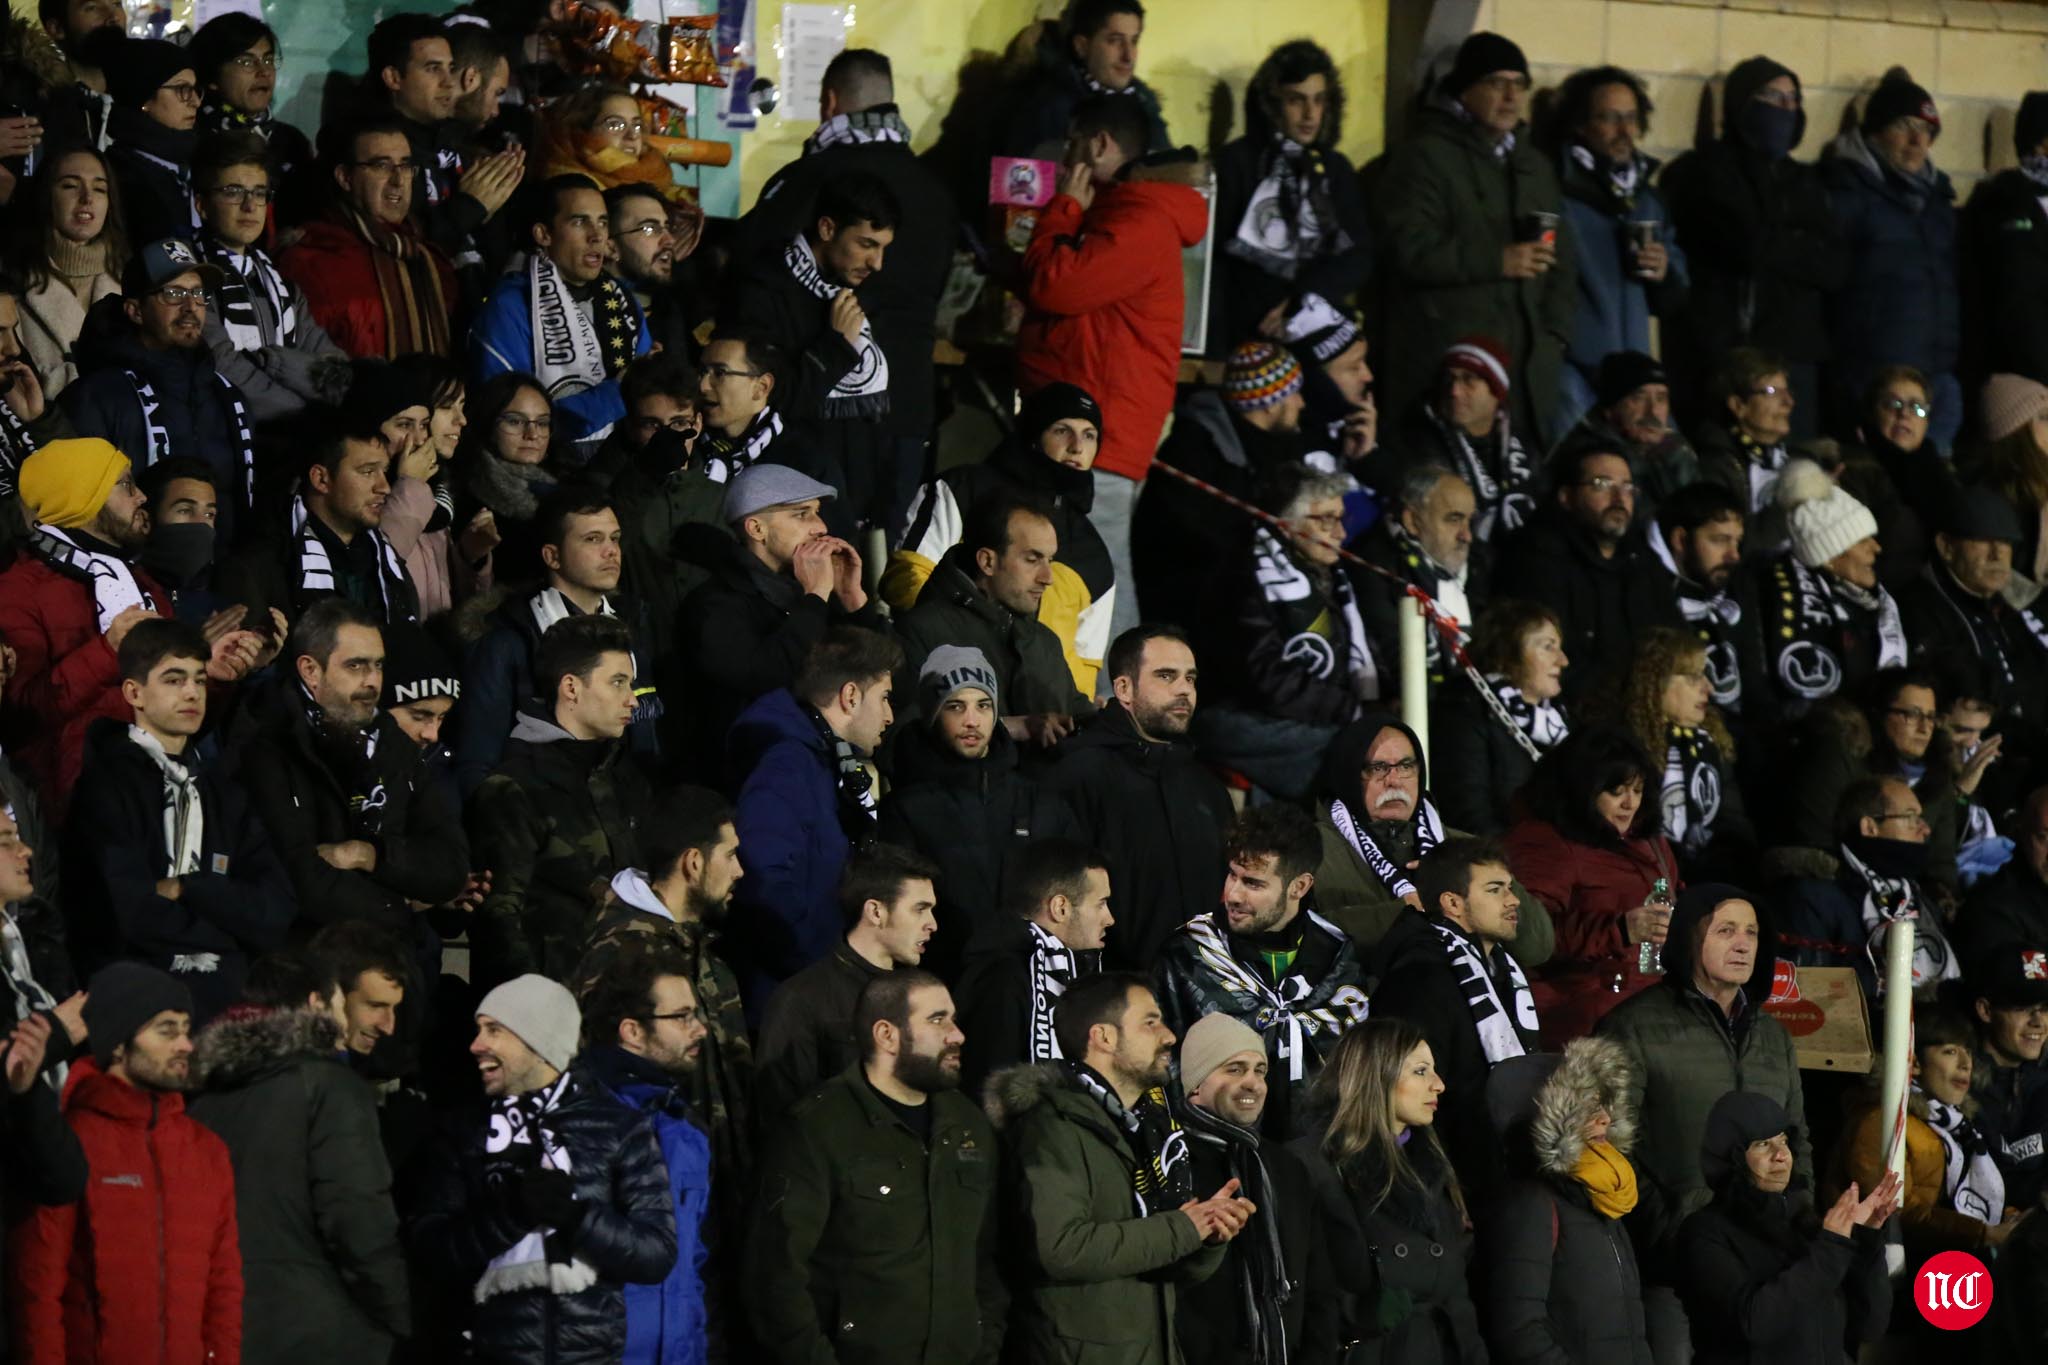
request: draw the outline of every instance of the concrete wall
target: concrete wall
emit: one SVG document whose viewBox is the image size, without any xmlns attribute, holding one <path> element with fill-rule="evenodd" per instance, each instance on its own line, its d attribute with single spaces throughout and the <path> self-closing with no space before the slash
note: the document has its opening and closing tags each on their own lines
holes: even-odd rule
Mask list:
<svg viewBox="0 0 2048 1365">
<path fill-rule="evenodd" d="M 1538 86 L 1553 86 L 1575 68 L 1612 61 L 1644 76 L 1657 109 L 1645 149 L 1667 160 L 1694 143 L 1704 93 L 1712 91 L 1718 115 L 1719 77 L 1734 63 L 1761 52 L 1798 71 L 1805 89 L 1809 125 L 1797 155 L 1813 159 L 1838 130 L 1845 109 L 1860 102 L 1887 68 L 1898 64 L 1934 94 L 1944 124 L 1934 159 L 1954 180 L 1962 198 L 1984 173 L 2012 165 L 2011 116 L 2025 90 L 2048 87 L 2048 6 L 1979 0 L 1585 0 L 1481 0 L 1473 27 L 1501 32 L 1525 48 Z"/>
</svg>

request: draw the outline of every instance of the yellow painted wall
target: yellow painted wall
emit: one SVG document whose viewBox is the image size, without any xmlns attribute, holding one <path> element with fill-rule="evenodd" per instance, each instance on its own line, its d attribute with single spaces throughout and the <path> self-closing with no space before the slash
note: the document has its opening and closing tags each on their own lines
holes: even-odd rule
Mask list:
<svg viewBox="0 0 2048 1365">
<path fill-rule="evenodd" d="M 1342 149 L 1357 162 L 1377 153 L 1381 142 L 1385 69 L 1383 45 L 1388 0 L 1153 0 L 1139 54 L 1139 73 L 1158 92 L 1174 141 L 1200 145 L 1206 137 L 1212 85 L 1226 82 L 1240 132 L 1243 89 L 1259 59 L 1279 43 L 1298 37 L 1312 37 L 1332 52 L 1347 85 L 1348 104 Z M 895 65 L 898 99 L 920 151 L 936 139 L 942 115 L 951 103 L 959 67 L 973 52 L 1001 52 L 1026 24 L 1061 7 L 1057 0 L 856 0 L 848 44 L 886 51 Z M 742 205 L 749 205 L 768 176 L 796 155 L 814 124 L 783 119 L 780 109 L 747 138 L 741 154 Z M 814 114 L 817 92 L 784 88 L 774 43 L 780 27 L 782 0 L 760 0 L 756 14 L 760 72 L 782 88 L 787 107 Z"/>
</svg>

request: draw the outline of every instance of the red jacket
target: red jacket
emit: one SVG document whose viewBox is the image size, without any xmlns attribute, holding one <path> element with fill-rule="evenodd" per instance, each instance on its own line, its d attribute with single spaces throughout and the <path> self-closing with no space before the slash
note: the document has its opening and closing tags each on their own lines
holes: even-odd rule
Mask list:
<svg viewBox="0 0 2048 1365">
<path fill-rule="evenodd" d="M 134 713 L 121 697 L 118 661 L 99 628 L 94 596 L 89 585 L 26 549 L 0 576 L 0 637 L 17 652 L 17 666 L 4 694 L 8 706 L 33 720 L 20 751 L 51 809 L 60 813 L 80 772 L 85 734 L 91 723 L 102 715 L 129 724 Z M 132 560 L 129 565 L 138 585 L 164 617 L 173 614 L 172 598 Z"/>
<path fill-rule="evenodd" d="M 90 1173 L 85 1196 L 75 1205 L 37 1208 L 12 1234 L 16 1346 L 23 1365 L 239 1365 L 243 1287 L 231 1162 L 225 1142 L 186 1113 L 182 1095 L 147 1092 L 101 1072 L 89 1058 L 72 1064 L 64 1112 L 86 1155 Z"/>
<path fill-rule="evenodd" d="M 329 217 L 308 222 L 300 239 L 276 258 L 280 271 L 304 292 L 314 318 L 336 343 L 352 357 L 386 358 L 387 316 L 369 245 L 351 228 Z M 435 264 L 444 306 L 452 319 L 459 298 L 455 273 L 445 254 L 422 238 L 417 244 Z M 402 230 L 412 234 L 409 222 Z"/>
<path fill-rule="evenodd" d="M 1201 194 L 1184 185 L 1139 179 L 1099 188 L 1088 211 L 1067 194 L 1056 195 L 1041 214 L 1023 261 L 1025 316 L 1016 347 L 1017 386 L 1023 395 L 1062 380 L 1087 390 L 1103 408 L 1103 430 L 1096 468 L 1137 480 L 1145 477 L 1173 403 L 1178 376 L 1184 315 L 1183 249 L 1203 239 L 1209 211 Z"/>
<path fill-rule="evenodd" d="M 1662 978 L 1637 971 L 1638 946 L 1627 943 L 1624 915 L 1647 901 L 1656 877 L 1666 877 L 1674 903 L 1682 886 L 1672 848 L 1664 837 L 1629 839 L 1616 849 L 1572 841 L 1547 822 L 1525 818 L 1512 826 L 1505 841 L 1509 863 L 1518 881 L 1548 907 L 1555 928 L 1556 949 L 1531 986 L 1546 1044 L 1554 1048 L 1588 1033 L 1609 1010 Z"/>
</svg>

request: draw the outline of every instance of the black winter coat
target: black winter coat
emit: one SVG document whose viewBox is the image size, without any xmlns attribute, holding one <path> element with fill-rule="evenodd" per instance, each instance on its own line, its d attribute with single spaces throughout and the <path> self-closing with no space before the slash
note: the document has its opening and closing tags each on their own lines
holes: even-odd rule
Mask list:
<svg viewBox="0 0 2048 1365">
<path fill-rule="evenodd" d="M 862 1059 L 853 1031 L 853 1021 L 861 991 L 882 972 L 842 941 L 829 955 L 798 972 L 776 988 L 763 1009 L 755 1043 L 755 1109 L 764 1139 L 776 1131 L 797 1103 Z"/>
<path fill-rule="evenodd" d="M 960 1025 L 966 1036 L 963 1048 L 962 1090 L 978 1097 L 987 1078 L 1016 1064 L 1048 1059 L 1029 1056 L 1033 1037 L 1048 1039 L 1048 1053 L 1058 1047 L 1051 1039 L 1057 995 L 1034 1000 L 1030 963 L 1037 944 L 1033 926 L 1023 918 L 1000 913 L 990 916 L 970 943 L 953 981 Z M 1100 969 L 1101 952 L 1076 952 L 1077 979 Z"/>
<path fill-rule="evenodd" d="M 375 1096 L 343 1059 L 338 1032 L 326 1017 L 293 1009 L 222 1018 L 200 1035 L 193 1062 L 200 1092 L 188 1111 L 226 1142 L 233 1162 L 244 1285 L 244 1358 L 306 1365 L 338 1365 L 390 1359 L 395 1340 L 411 1335 L 408 1283 Z"/>
<path fill-rule="evenodd" d="M 903 735 L 895 749 L 896 785 L 881 806 L 878 829 L 881 840 L 915 850 L 939 865 L 937 931 L 926 950 L 923 965 L 952 981 L 971 941 L 984 924 L 1009 918 L 1010 896 L 1020 861 L 1033 840 L 1048 838 L 1080 839 L 1084 832 L 1068 802 L 1019 770 L 1017 746 L 998 724 L 982 760 L 961 759 L 936 738 L 932 726 L 921 725 Z"/>
<path fill-rule="evenodd" d="M 1992 877 L 1973 886 L 1951 931 L 1954 946 L 1963 961 L 1980 960 L 1981 953 L 2004 946 L 2048 944 L 2048 885 L 2034 874 L 2025 857 L 2016 857 Z"/>
<path fill-rule="evenodd" d="M 1204 685 L 1210 704 L 1311 725 L 1341 726 L 1356 718 L 1366 703 L 1393 689 L 1390 675 L 1398 672 L 1398 654 L 1378 657 L 1369 689 L 1353 661 L 1355 650 L 1371 659 L 1374 641 L 1354 639 L 1353 618 L 1362 626 L 1351 577 L 1336 566 L 1312 573 L 1290 544 L 1261 528 L 1240 538 L 1214 584 L 1214 593 L 1193 626 L 1198 657 L 1208 661 Z"/>
<path fill-rule="evenodd" d="M 2048 647 L 2041 638 L 2043 601 L 2022 609 L 2013 607 L 1999 593 L 1983 599 L 1963 591 L 1943 563 L 1931 558 L 1919 578 L 1896 591 L 1896 601 L 1915 662 L 1942 667 L 1955 660 L 1967 667 L 1972 659 L 1998 710 L 2001 729 L 2014 736 L 2005 743 L 2036 746 L 2048 722 Z"/>
<path fill-rule="evenodd" d="M 1503 835 L 1511 821 L 1512 799 L 1533 773 L 1535 763 L 1505 722 L 1498 718 L 1470 680 L 1461 673 L 1449 679 L 1436 694 L 1431 715 L 1431 765 L 1436 779 L 1430 791 L 1447 826 L 1477 835 Z"/>
<path fill-rule="evenodd" d="M 175 975 L 193 990 L 195 1028 L 239 1000 L 249 961 L 284 944 L 298 911 L 291 882 L 266 827 L 252 812 L 241 784 L 222 780 L 195 761 L 205 831 L 197 870 L 180 876 L 177 900 L 157 895 L 157 883 L 170 875 L 170 854 L 165 835 L 165 778 L 152 757 L 130 739 L 127 725 L 102 717 L 87 732 L 84 764 L 64 830 L 73 960 L 86 977 L 108 962 L 123 959 L 144 962 Z"/>
<path fill-rule="evenodd" d="M 1593 1208 L 1585 1187 L 1566 1177 L 1515 1180 L 1492 1201 L 1482 1241 L 1487 1257 L 1485 1292 L 1494 1360 L 1501 1365 L 1649 1364 L 1639 1269 L 1624 1220 L 1605 1217 Z M 1531 1330 L 1531 1321 L 1541 1322 L 1543 1331 Z"/>
<path fill-rule="evenodd" d="M 550 1238 L 599 1272 L 593 1287 L 567 1296 L 535 1290 L 500 1293 L 475 1306 L 471 1328 L 474 1359 L 494 1365 L 616 1365 L 625 1347 L 624 1283 L 657 1284 L 667 1277 L 678 1254 L 674 1213 L 665 1164 L 649 1119 L 613 1099 L 601 1085 L 571 1070 L 568 1091 L 541 1122 L 551 1141 L 568 1149 L 576 1200 L 588 1208 L 575 1234 Z M 444 1139 L 422 1184 L 418 1211 L 407 1232 L 411 1260 L 436 1284 L 444 1302 L 467 1302 L 491 1260 L 512 1248 L 534 1227 L 516 1216 L 505 1195 L 491 1185 L 484 1116 L 470 1115 L 465 1129 Z"/>
<path fill-rule="evenodd" d="M 1626 669 L 1642 631 L 1652 625 L 1682 625 L 1670 576 L 1638 535 L 1625 537 L 1611 558 L 1602 557 L 1589 534 L 1554 506 L 1506 539 L 1500 550 L 1493 583 L 1496 594 L 1525 599 L 1548 607 L 1558 615 L 1569 665 L 1563 679 L 1566 700 L 1581 693 L 1600 676 Z"/>
<path fill-rule="evenodd" d="M 1234 249 L 1240 226 L 1277 150 L 1268 131 L 1262 129 L 1227 142 L 1212 159 L 1216 179 L 1215 258 L 1219 277 L 1212 293 L 1207 352 L 1222 359 L 1240 342 L 1255 338 L 1260 321 L 1275 305 L 1313 293 L 1342 309 L 1366 282 L 1372 266 L 1372 231 L 1362 185 L 1353 164 L 1332 146 L 1318 145 L 1303 156 L 1320 162 L 1335 222 L 1322 224 L 1326 244 L 1342 233 L 1346 246 L 1299 263 L 1291 279 L 1271 272 Z M 1319 143 L 1335 141 L 1326 135 Z"/>
<path fill-rule="evenodd" d="M 1847 130 L 1833 141 L 1816 169 L 1834 209 L 1842 245 L 1850 264 L 1848 278 L 1831 300 L 1833 364 L 1831 386 L 1839 399 L 1855 405 L 1876 370 L 1886 364 L 1908 364 L 1931 376 L 1954 373 L 1960 353 L 1960 288 L 1958 280 L 1956 195 L 1946 174 L 1932 168 L 1928 181 L 1909 181 L 1874 154 L 1860 130 Z"/>
<path fill-rule="evenodd" d="M 124 222 L 132 250 L 165 238 L 194 239 L 197 229 L 190 168 L 197 141 L 196 130 L 171 130 L 138 108 L 114 107 L 109 110 L 107 130 L 111 145 L 106 152 L 110 170 L 120 187 Z"/>
<path fill-rule="evenodd" d="M 1400 583 L 1354 565 L 1347 569 L 1358 598 L 1359 609 L 1376 658 L 1387 668 L 1399 668 L 1399 614 L 1411 601 L 1403 585 L 1417 587 L 1436 598 L 1443 582 L 1436 565 L 1412 538 L 1394 535 L 1394 513 L 1373 526 L 1350 549 L 1369 562 L 1398 576 Z M 1471 545 L 1464 585 L 1467 601 L 1466 619 L 1460 623 L 1468 633 L 1488 602 L 1493 559 L 1491 544 L 1475 540 Z M 1441 633 L 1431 629 L 1425 634 L 1432 697 L 1436 696 L 1455 666 L 1444 656 Z"/>
<path fill-rule="evenodd" d="M 1221 833 L 1234 814 L 1230 796 L 1219 779 L 1199 762 L 1185 743 L 1148 741 L 1138 733 L 1127 707 L 1113 703 L 1091 719 L 1059 749 L 1060 760 L 1047 778 L 1048 789 L 1067 798 L 1081 826 L 1108 860 L 1116 914 L 1107 942 L 1107 963 L 1126 968 L 1149 969 L 1166 939 L 1198 909 L 1215 903 L 1225 868 Z"/>
<path fill-rule="evenodd" d="M 1965 231 L 1969 247 L 1963 258 L 1975 277 L 1967 302 L 1972 323 L 1964 333 L 1978 351 L 1970 367 L 1975 376 L 2006 371 L 2048 383 L 2048 209 L 2040 204 L 2041 186 L 2017 169 L 2009 169 L 1978 183 L 1965 211 Z"/>
<path fill-rule="evenodd" d="M 949 549 L 926 580 L 913 607 L 896 620 L 897 633 L 904 646 L 905 664 L 895 692 L 908 703 L 927 657 L 942 644 L 979 649 L 994 671 L 999 692 L 996 702 L 1002 715 L 1086 714 L 1091 700 L 1079 693 L 1057 636 L 1034 616 L 1021 615 L 982 591 L 974 580 L 974 558 L 964 544 Z"/>
</svg>

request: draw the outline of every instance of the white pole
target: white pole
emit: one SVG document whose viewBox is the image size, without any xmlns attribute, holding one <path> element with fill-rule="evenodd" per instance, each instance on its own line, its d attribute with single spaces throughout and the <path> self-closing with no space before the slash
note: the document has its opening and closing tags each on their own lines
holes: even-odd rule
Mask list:
<svg viewBox="0 0 2048 1365">
<path fill-rule="evenodd" d="M 1427 632 L 1430 627 L 1423 613 L 1423 605 L 1419 599 L 1408 597 L 1398 612 L 1402 719 L 1417 737 L 1423 752 L 1417 756 L 1427 762 L 1429 748 Z"/>
<path fill-rule="evenodd" d="M 1892 919 L 1888 927 L 1884 981 L 1882 1112 L 1887 1118 L 1890 1130 L 1886 1148 L 1886 1165 L 1903 1179 L 1905 1167 L 1905 1116 L 1911 1031 L 1912 979 L 1915 926 L 1911 918 Z"/>
</svg>

